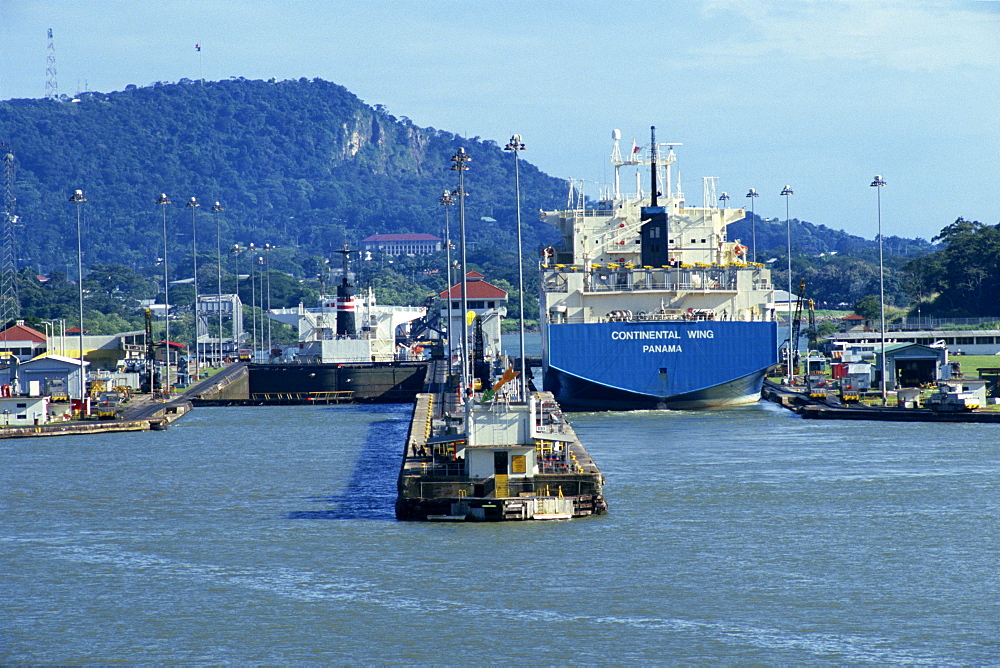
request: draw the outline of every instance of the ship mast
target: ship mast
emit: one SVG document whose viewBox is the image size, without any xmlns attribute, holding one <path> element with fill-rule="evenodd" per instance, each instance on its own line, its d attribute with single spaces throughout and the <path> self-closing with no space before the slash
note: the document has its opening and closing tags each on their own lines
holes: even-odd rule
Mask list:
<svg viewBox="0 0 1000 668">
<path fill-rule="evenodd" d="M 614 168 L 613 200 L 622 200 L 620 170 L 621 166 L 644 166 L 654 163 L 646 155 L 654 156 L 657 165 L 656 169 L 662 166 L 665 170 L 666 199 L 671 199 L 673 195 L 671 180 L 671 165 L 677 160 L 672 147 L 683 145 L 679 143 L 667 143 L 661 144 L 667 148 L 667 155 L 661 161 L 658 152 L 659 146 L 656 142 L 654 136 L 650 150 L 647 155 L 645 147 L 638 146 L 633 138 L 632 148 L 627 158 L 622 156 L 620 145 L 621 131 L 615 128 L 612 132 L 613 145 L 610 160 Z M 643 199 L 643 191 L 641 181 L 641 170 L 636 170 L 635 177 L 636 181 L 634 197 L 639 200 Z M 680 192 L 679 185 L 676 192 Z"/>
<path fill-rule="evenodd" d="M 620 200 L 620 167 L 623 163 L 621 156 L 619 142 L 621 137 L 621 133 L 619 129 L 612 130 L 613 147 L 611 157 L 611 161 L 614 166 L 614 181 L 613 200 Z"/>
<path fill-rule="evenodd" d="M 657 176 L 657 147 L 655 133 L 655 126 L 651 126 L 651 202 L 650 207 L 658 207 Z"/>
</svg>

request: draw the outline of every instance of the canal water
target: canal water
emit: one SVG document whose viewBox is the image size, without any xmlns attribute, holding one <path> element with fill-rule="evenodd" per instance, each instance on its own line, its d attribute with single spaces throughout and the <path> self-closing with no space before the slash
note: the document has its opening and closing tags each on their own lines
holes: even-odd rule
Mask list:
<svg viewBox="0 0 1000 668">
<path fill-rule="evenodd" d="M 395 479 L 411 407 L 405 405 L 197 409 L 166 431 L 0 441 L 0 593 L 0 664 L 16 663 L 615 664 L 785 663 L 790 664 L 996 664 L 1000 659 L 1000 440 L 994 425 L 964 425 L 810 422 L 763 404 L 725 411 L 571 415 L 578 433 L 606 474 L 610 514 L 580 521 L 482 525 L 394 522 Z"/>
</svg>

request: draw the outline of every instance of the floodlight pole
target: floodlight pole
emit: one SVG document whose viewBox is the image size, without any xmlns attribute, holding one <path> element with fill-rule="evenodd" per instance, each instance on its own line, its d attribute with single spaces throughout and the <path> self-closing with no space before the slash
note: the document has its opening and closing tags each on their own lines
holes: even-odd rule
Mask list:
<svg viewBox="0 0 1000 668">
<path fill-rule="evenodd" d="M 468 311 L 467 282 L 467 257 L 465 205 L 464 172 L 468 170 L 468 163 L 470 159 L 464 148 L 460 148 L 451 159 L 454 163 L 450 169 L 458 172 L 459 180 L 458 193 L 459 201 L 461 283 L 461 351 L 462 356 L 461 365 L 463 400 L 468 404 L 472 402 L 473 386 L 470 370 L 467 317 Z"/>
<path fill-rule="evenodd" d="M 223 340 L 221 296 L 222 292 L 221 241 L 221 227 L 219 219 L 219 213 L 224 209 L 217 200 L 211 208 L 216 223 L 217 233 L 217 298 L 218 320 L 218 356 L 219 366 L 222 367 L 222 340 Z"/>
<path fill-rule="evenodd" d="M 793 383 L 792 372 L 792 321 L 792 297 L 791 288 L 792 284 L 791 271 L 791 238 L 790 231 L 789 198 L 795 192 L 786 184 L 780 194 L 785 197 L 786 203 L 786 216 L 787 270 L 787 292 L 788 296 L 787 307 L 788 340 L 787 351 L 787 357 L 786 368 L 789 384 Z"/>
<path fill-rule="evenodd" d="M 881 372 L 881 384 L 882 406 L 887 405 L 887 389 L 885 347 L 885 333 L 886 329 L 885 314 L 884 280 L 883 259 L 883 243 L 881 227 L 881 213 L 880 198 L 881 188 L 887 184 L 880 175 L 876 175 L 870 186 L 876 188 L 877 198 L 878 239 L 879 259 L 880 312 Z"/>
<path fill-rule="evenodd" d="M 757 262 L 756 249 L 755 221 L 754 204 L 754 199 L 760 196 L 754 188 L 750 188 L 746 196 L 746 197 L 750 199 L 751 210 L 752 252 L 752 260 L 755 264 Z"/>
<path fill-rule="evenodd" d="M 446 327 L 448 370 L 450 374 L 453 357 L 453 334 L 452 329 L 453 325 L 452 300 L 451 291 L 453 283 L 451 256 L 450 223 L 449 206 L 454 205 L 453 193 L 449 190 L 445 190 L 439 200 L 445 211 L 445 235 L 447 290 L 447 323 Z"/>
<path fill-rule="evenodd" d="M 165 303 L 164 306 L 165 328 L 165 359 L 166 363 L 165 374 L 165 382 L 161 386 L 166 397 L 170 396 L 171 389 L 170 374 L 170 342 L 169 311 L 170 307 L 169 300 L 169 284 L 168 261 L 167 257 L 168 241 L 166 219 L 166 205 L 171 204 L 171 200 L 165 194 L 161 194 L 157 200 L 157 204 L 161 205 L 162 211 L 163 231 L 164 251 L 163 260 Z"/>
<path fill-rule="evenodd" d="M 87 201 L 81 189 L 77 189 L 68 200 L 76 204 L 77 214 L 78 284 L 79 306 L 79 349 L 81 418 L 83 415 L 85 394 L 86 396 L 86 378 L 84 356 L 84 322 L 82 256 L 82 234 L 81 213 L 82 203 Z"/>
<path fill-rule="evenodd" d="M 524 283 L 520 197 L 518 152 L 526 149 L 520 135 L 514 134 L 504 149 L 512 152 L 514 157 L 515 187 L 516 216 L 517 228 L 517 247 L 519 288 L 519 339 L 520 361 L 520 381 L 519 385 L 521 401 L 528 402 L 527 376 L 528 370 L 525 348 L 524 325 Z"/>
</svg>

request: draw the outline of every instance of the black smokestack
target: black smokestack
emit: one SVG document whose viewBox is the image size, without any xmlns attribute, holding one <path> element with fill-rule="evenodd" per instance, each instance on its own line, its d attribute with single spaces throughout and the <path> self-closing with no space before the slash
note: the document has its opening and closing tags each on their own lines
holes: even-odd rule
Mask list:
<svg viewBox="0 0 1000 668">
<path fill-rule="evenodd" d="M 651 191 L 650 206 L 641 208 L 640 246 L 641 252 L 641 265 L 646 266 L 657 267 L 666 266 L 672 262 L 671 255 L 667 214 L 666 210 L 658 206 L 657 161 L 658 153 L 655 135 L 655 126 L 651 126 L 651 140 L 652 144 L 651 159 Z"/>
<path fill-rule="evenodd" d="M 336 297 L 336 326 L 338 338 L 354 338 L 356 334 L 356 326 L 353 300 L 354 296 L 353 274 L 349 270 L 349 255 L 352 251 L 345 245 L 342 250 L 334 251 L 343 255 L 343 276 L 340 284 L 337 288 Z"/>
</svg>

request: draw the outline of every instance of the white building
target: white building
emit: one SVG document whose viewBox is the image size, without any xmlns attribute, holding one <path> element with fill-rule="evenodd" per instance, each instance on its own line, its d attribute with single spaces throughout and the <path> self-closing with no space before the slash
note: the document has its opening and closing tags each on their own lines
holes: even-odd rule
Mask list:
<svg viewBox="0 0 1000 668">
<path fill-rule="evenodd" d="M 49 400 L 48 396 L 36 397 L 17 396 L 19 397 L 0 397 L 0 426 L 6 427 L 21 426 L 29 426 L 46 424 L 49 420 L 48 416 Z"/>
<path fill-rule="evenodd" d="M 58 387 L 60 395 L 75 399 L 80 398 L 80 386 L 82 377 L 80 360 L 59 355 L 46 355 L 17 365 L 0 368 L 0 384 L 9 384 L 14 393 L 33 393 L 33 388 L 38 388 L 43 395 L 48 388 Z M 84 372 L 90 363 L 84 360 L 83 367 Z M 14 374 L 18 382 L 14 383 Z"/>
<path fill-rule="evenodd" d="M 413 255 L 428 254 L 442 250 L 442 240 L 432 235 L 412 233 L 414 234 L 378 234 L 367 237 L 360 242 L 362 251 L 373 252 L 379 252 L 389 255 Z"/>
</svg>

